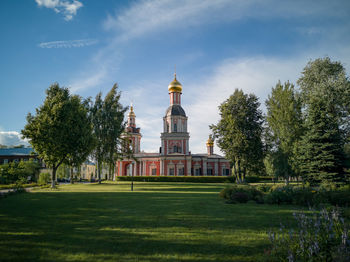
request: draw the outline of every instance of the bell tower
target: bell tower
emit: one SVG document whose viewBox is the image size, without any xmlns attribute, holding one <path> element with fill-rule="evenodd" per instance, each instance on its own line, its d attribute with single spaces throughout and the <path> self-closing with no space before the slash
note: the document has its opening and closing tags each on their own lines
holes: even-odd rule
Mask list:
<svg viewBox="0 0 350 262">
<path fill-rule="evenodd" d="M 136 116 L 133 110 L 133 106 L 131 104 L 130 109 L 130 111 L 128 115 L 127 127 L 126 128 L 124 137 L 128 139 L 133 150 L 133 153 L 140 153 L 140 146 L 141 138 L 142 136 L 140 132 L 140 128 L 137 128 L 136 125 Z"/>
<path fill-rule="evenodd" d="M 181 106 L 182 84 L 177 80 L 175 72 L 174 76 L 174 80 L 169 84 L 168 89 L 169 94 L 170 98 L 170 105 L 166 111 L 165 115 L 163 118 L 163 131 L 161 134 L 161 155 L 173 155 L 178 154 L 189 155 L 189 134 L 187 131 L 187 121 L 188 119 L 183 108 Z"/>
</svg>

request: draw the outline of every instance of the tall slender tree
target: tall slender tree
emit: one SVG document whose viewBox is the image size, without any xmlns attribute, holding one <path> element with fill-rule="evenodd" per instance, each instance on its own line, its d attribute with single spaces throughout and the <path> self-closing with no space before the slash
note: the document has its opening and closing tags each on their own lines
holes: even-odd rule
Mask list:
<svg viewBox="0 0 350 262">
<path fill-rule="evenodd" d="M 77 132 L 72 132 L 70 138 L 72 145 L 73 150 L 66 158 L 65 162 L 70 168 L 70 183 L 74 184 L 73 183 L 73 168 L 79 169 L 82 164 L 86 161 L 89 155 L 93 149 L 95 144 L 95 140 L 92 131 L 93 131 L 90 110 L 90 100 L 88 99 L 83 101 L 81 97 L 75 95 L 71 97 L 72 113 L 76 114 L 71 118 L 75 120 L 72 123 L 72 129 L 77 129 Z"/>
<path fill-rule="evenodd" d="M 263 168 L 263 146 L 261 138 L 263 129 L 262 128 L 263 118 L 261 110 L 259 108 L 260 104 L 256 96 L 252 94 L 244 94 L 242 90 L 236 89 L 230 97 L 219 106 L 220 114 L 221 118 L 217 125 L 210 125 L 219 146 L 226 156 L 233 163 L 233 172 L 236 176 L 236 182 L 243 182 L 245 178 L 247 171 L 258 172 Z"/>
<path fill-rule="evenodd" d="M 105 123 L 106 133 L 106 142 L 104 146 L 105 156 L 105 162 L 107 162 L 109 171 L 108 178 L 112 179 L 114 172 L 115 168 L 116 160 L 121 157 L 121 145 L 122 145 L 120 137 L 125 128 L 124 119 L 124 115 L 128 107 L 123 107 L 121 103 L 119 102 L 120 100 L 121 93 L 117 91 L 118 87 L 116 83 L 112 88 L 106 96 L 104 100 L 103 108 L 106 124 Z"/>
<path fill-rule="evenodd" d="M 266 101 L 267 114 L 266 117 L 271 136 L 271 144 L 269 153 L 270 155 L 269 159 L 273 161 L 273 167 L 275 175 L 279 177 L 284 177 L 288 184 L 289 177 L 293 176 L 295 173 L 293 169 L 294 166 L 293 161 L 293 151 L 295 144 L 300 138 L 302 131 L 301 125 L 302 124 L 301 101 L 295 90 L 294 85 L 288 82 L 283 85 L 279 82 L 278 82 Z"/>
<path fill-rule="evenodd" d="M 108 165 L 109 172 L 108 176 L 110 180 L 114 173 L 115 163 L 116 159 L 121 156 L 121 135 L 124 129 L 124 115 L 127 109 L 121 105 L 120 100 L 121 93 L 117 91 L 118 87 L 116 83 L 103 100 L 101 91 L 96 97 L 94 105 L 92 107 L 92 119 L 95 139 L 96 141 L 94 152 L 94 156 L 97 162 L 98 181 L 101 183 L 101 170 L 104 163 Z"/>
<path fill-rule="evenodd" d="M 96 97 L 93 105 L 91 109 L 92 120 L 93 126 L 93 132 L 96 143 L 93 151 L 93 155 L 96 161 L 97 166 L 97 170 L 98 180 L 100 184 L 101 182 L 101 171 L 105 153 L 104 150 L 104 146 L 106 137 L 105 132 L 105 126 L 103 107 L 102 93 L 100 92 L 99 92 Z"/>
</svg>

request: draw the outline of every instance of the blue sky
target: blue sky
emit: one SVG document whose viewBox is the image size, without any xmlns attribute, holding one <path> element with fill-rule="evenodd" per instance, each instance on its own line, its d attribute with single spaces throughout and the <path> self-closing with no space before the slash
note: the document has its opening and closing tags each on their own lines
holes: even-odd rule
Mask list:
<svg viewBox="0 0 350 262">
<path fill-rule="evenodd" d="M 100 90 L 105 95 L 115 82 L 120 86 L 123 105 L 134 104 L 137 124 L 142 128 L 142 150 L 157 152 L 160 145 L 160 133 L 162 129 L 162 118 L 169 103 L 167 86 L 172 79 L 176 63 L 178 79 L 183 85 L 182 104 L 189 118 L 190 148 L 193 153 L 205 152 L 205 142 L 210 132 L 208 126 L 219 121 L 217 108 L 236 88 L 255 93 L 260 99 L 263 110 L 265 99 L 278 80 L 296 82 L 304 66 L 312 59 L 328 55 L 333 60 L 341 61 L 349 73 L 350 69 L 350 1 L 343 1 L 215 0 L 145 0 L 141 1 L 85 0 L 0 0 L 0 113 L 0 144 L 17 144 L 22 142 L 18 133 L 25 126 L 27 112 L 35 113 L 35 108 L 42 104 L 45 97 L 45 90 L 56 81 L 62 86 L 70 87 L 71 91 L 85 97 L 95 97 Z"/>
</svg>

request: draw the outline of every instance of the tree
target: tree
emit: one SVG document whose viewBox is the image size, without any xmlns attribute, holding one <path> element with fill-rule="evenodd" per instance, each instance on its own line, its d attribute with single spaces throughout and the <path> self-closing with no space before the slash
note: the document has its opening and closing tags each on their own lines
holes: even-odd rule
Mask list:
<svg viewBox="0 0 350 262">
<path fill-rule="evenodd" d="M 91 109 L 92 120 L 93 126 L 93 132 L 96 143 L 93 151 L 93 155 L 97 163 L 96 162 L 97 165 L 96 170 L 97 168 L 98 180 L 100 184 L 101 182 L 101 170 L 105 152 L 104 149 L 105 141 L 106 137 L 105 130 L 104 124 L 105 126 L 103 107 L 102 93 L 100 91 L 95 98 L 95 102 Z"/>
<path fill-rule="evenodd" d="M 283 86 L 279 81 L 274 89 L 272 87 L 272 91 L 265 103 L 266 104 L 267 112 L 266 118 L 271 136 L 270 144 L 270 159 L 273 163 L 274 173 L 276 177 L 284 177 L 288 184 L 289 177 L 294 175 L 293 166 L 293 151 L 295 144 L 300 138 L 302 130 L 301 125 L 302 125 L 301 102 L 295 91 L 293 84 L 286 82 Z"/>
<path fill-rule="evenodd" d="M 127 109 L 123 107 L 119 101 L 121 94 L 117 90 L 118 87 L 116 83 L 106 96 L 103 101 L 101 92 L 96 96 L 94 104 L 91 111 L 92 113 L 93 131 L 96 143 L 94 151 L 94 157 L 97 162 L 97 170 L 99 183 L 101 183 L 101 169 L 104 162 L 108 164 L 109 174 L 109 178 L 111 178 L 115 167 L 115 161 L 121 156 L 122 144 L 121 135 L 124 129 L 124 114 Z"/>
<path fill-rule="evenodd" d="M 124 115 L 127 109 L 127 107 L 124 108 L 119 101 L 120 99 L 121 93 L 117 91 L 118 86 L 115 84 L 106 96 L 104 100 L 103 107 L 105 126 L 105 135 L 106 135 L 104 148 L 105 156 L 105 160 L 108 164 L 109 173 L 108 176 L 110 180 L 114 173 L 115 165 L 117 159 L 121 157 L 121 147 L 122 145 L 120 137 L 125 128 L 124 121 Z"/>
<path fill-rule="evenodd" d="M 326 112 L 327 103 L 323 98 L 315 97 L 310 101 L 310 106 L 308 107 L 306 119 L 304 124 L 305 132 L 296 150 L 297 160 L 301 176 L 304 178 L 302 179 L 313 184 L 323 181 L 339 181 L 344 180 L 344 162 L 345 158 L 344 151 L 344 144 L 340 130 L 336 119 Z"/>
<path fill-rule="evenodd" d="M 305 120 L 304 124 L 305 132 L 296 150 L 298 156 L 297 160 L 300 171 L 305 179 L 313 183 L 319 182 L 321 180 L 345 180 L 344 169 L 345 161 L 344 148 L 345 142 L 350 133 L 350 84 L 345 72 L 344 68 L 340 62 L 333 62 L 327 57 L 322 59 L 318 59 L 309 62 L 302 73 L 302 77 L 298 80 L 301 90 L 301 97 L 304 108 L 304 116 Z"/>
<path fill-rule="evenodd" d="M 56 174 L 57 168 L 63 163 L 65 162 L 69 155 L 73 155 L 77 151 L 75 139 L 84 132 L 78 125 L 76 116 L 81 114 L 75 105 L 76 99 L 70 95 L 68 88 L 60 88 L 56 82 L 46 90 L 46 98 L 42 106 L 36 109 L 36 115 L 28 114 L 27 117 L 27 123 L 22 131 L 23 138 L 28 138 L 36 153 L 38 153 L 39 158 L 43 159 L 46 165 L 50 168 L 52 168 L 51 187 L 55 188 Z M 84 120 L 88 122 L 89 118 Z"/>
<path fill-rule="evenodd" d="M 339 62 L 332 62 L 328 56 L 324 58 L 320 58 L 309 62 L 304 69 L 301 76 L 297 82 L 301 90 L 301 97 L 306 115 L 307 116 L 309 108 L 313 106 L 313 102 L 317 101 L 313 98 L 318 97 L 323 101 L 323 110 L 325 110 L 330 117 L 337 121 L 339 129 L 344 140 L 344 141 L 349 138 L 350 130 L 350 83 L 343 65 Z"/>
<path fill-rule="evenodd" d="M 89 104 L 89 100 L 82 101 L 81 97 L 75 95 L 71 97 L 71 113 L 75 115 L 70 117 L 75 120 L 72 124 L 72 130 L 70 138 L 70 142 L 72 146 L 72 149 L 65 161 L 66 164 L 70 166 L 70 183 L 73 184 L 73 167 L 79 169 L 82 164 L 86 161 L 89 155 L 93 149 L 95 142 L 92 132 L 92 123 L 90 113 L 91 112 Z"/>
<path fill-rule="evenodd" d="M 262 113 L 259 109 L 260 104 L 256 96 L 252 94 L 244 94 L 242 90 L 236 89 L 230 97 L 219 106 L 221 119 L 219 120 L 218 124 L 209 126 L 213 132 L 219 146 L 233 165 L 233 172 L 236 176 L 236 182 L 243 182 L 245 178 L 247 171 L 256 172 L 260 172 L 263 168 L 263 145 L 261 139 L 263 129 L 262 128 L 263 118 Z"/>
</svg>

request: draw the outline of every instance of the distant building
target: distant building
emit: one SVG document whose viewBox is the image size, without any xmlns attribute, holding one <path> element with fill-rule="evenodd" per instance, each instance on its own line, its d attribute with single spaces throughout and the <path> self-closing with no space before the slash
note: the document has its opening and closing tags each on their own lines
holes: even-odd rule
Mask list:
<svg viewBox="0 0 350 262">
<path fill-rule="evenodd" d="M 191 154 L 189 147 L 189 134 L 187 130 L 187 117 L 184 110 L 181 105 L 182 86 L 176 78 L 176 73 L 174 79 L 169 85 L 168 89 L 170 97 L 170 104 L 163 118 L 163 131 L 161 134 L 161 145 L 159 153 L 147 153 L 141 152 L 141 136 L 140 128 L 136 127 L 136 116 L 131 105 L 128 117 L 128 121 L 124 136 L 128 138 L 133 150 L 136 161 L 132 159 L 125 159 L 117 161 L 116 176 L 215 176 L 225 176 L 230 175 L 230 164 L 228 160 L 221 156 L 213 153 L 214 143 L 210 136 L 206 144 L 207 153 L 197 154 Z"/>
<path fill-rule="evenodd" d="M 38 156 L 34 152 L 33 148 L 29 148 L 22 147 L 24 148 L 1 148 L 0 151 L 0 164 L 6 164 L 12 162 L 27 161 L 30 159 L 38 160 Z"/>
<path fill-rule="evenodd" d="M 91 180 L 91 179 L 96 177 L 96 168 L 95 163 L 89 161 L 85 161 L 81 166 L 80 171 L 80 178 L 83 179 Z"/>
</svg>

